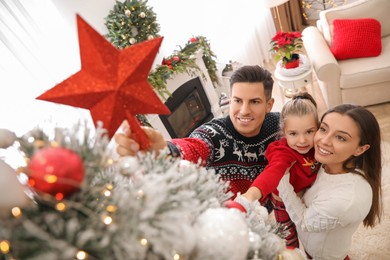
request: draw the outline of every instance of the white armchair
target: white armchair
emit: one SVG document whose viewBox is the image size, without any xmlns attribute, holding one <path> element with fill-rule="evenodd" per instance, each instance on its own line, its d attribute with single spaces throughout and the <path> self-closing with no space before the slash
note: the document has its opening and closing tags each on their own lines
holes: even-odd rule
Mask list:
<svg viewBox="0 0 390 260">
<path fill-rule="evenodd" d="M 314 72 L 328 108 L 344 103 L 351 103 L 365 106 L 382 103 L 390 101 L 390 0 L 359 0 L 353 3 L 337 7 L 320 12 L 320 18 L 317 22 L 317 25 L 308 27 L 303 30 L 303 41 L 306 53 L 312 64 Z M 337 19 L 356 19 L 359 18 L 373 18 L 380 22 L 381 26 L 381 36 L 382 50 L 379 56 L 371 57 L 337 60 L 330 49 L 332 45 L 333 35 L 333 22 Z"/>
</svg>

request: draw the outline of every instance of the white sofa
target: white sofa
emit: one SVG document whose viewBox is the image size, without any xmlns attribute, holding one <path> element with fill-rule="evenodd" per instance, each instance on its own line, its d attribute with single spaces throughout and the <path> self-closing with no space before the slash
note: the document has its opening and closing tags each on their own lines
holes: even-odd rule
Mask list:
<svg viewBox="0 0 390 260">
<path fill-rule="evenodd" d="M 306 53 L 311 62 L 322 93 L 327 104 L 328 108 L 344 103 L 351 103 L 365 106 L 382 103 L 390 101 L 390 0 L 359 0 L 353 3 L 337 7 L 320 12 L 320 18 L 317 22 L 316 26 L 309 26 L 303 30 L 303 41 Z M 379 21 L 381 25 L 382 53 L 378 56 L 374 57 L 358 58 L 342 60 L 336 60 L 330 49 L 332 43 L 333 31 L 333 21 L 336 19 L 355 19 L 357 18 L 373 18 Z"/>
</svg>

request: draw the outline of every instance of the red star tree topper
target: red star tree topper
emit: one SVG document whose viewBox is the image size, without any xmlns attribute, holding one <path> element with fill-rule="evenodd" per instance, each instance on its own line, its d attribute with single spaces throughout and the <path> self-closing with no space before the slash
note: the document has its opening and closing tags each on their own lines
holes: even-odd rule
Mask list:
<svg viewBox="0 0 390 260">
<path fill-rule="evenodd" d="M 139 142 L 142 149 L 149 148 L 148 138 L 141 128 L 135 114 L 170 114 L 169 110 L 161 101 L 148 82 L 147 78 L 154 60 L 162 41 L 161 37 L 133 45 L 120 51 L 97 32 L 77 14 L 77 19 L 81 64 L 81 70 L 41 95 L 37 99 L 88 109 L 89 108 L 95 127 L 100 120 L 111 138 L 125 118 L 130 125 L 134 138 Z"/>
</svg>

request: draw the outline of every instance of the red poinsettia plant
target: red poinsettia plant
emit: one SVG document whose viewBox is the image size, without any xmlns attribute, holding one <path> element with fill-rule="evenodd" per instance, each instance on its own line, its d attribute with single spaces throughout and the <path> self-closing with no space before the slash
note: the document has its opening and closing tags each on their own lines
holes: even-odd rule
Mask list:
<svg viewBox="0 0 390 260">
<path fill-rule="evenodd" d="M 271 52 L 275 53 L 275 60 L 278 61 L 282 58 L 284 66 L 288 62 L 293 61 L 300 58 L 298 52 L 302 49 L 303 45 L 302 40 L 302 34 L 299 32 L 277 32 L 277 34 L 272 38 L 271 42 Z"/>
</svg>

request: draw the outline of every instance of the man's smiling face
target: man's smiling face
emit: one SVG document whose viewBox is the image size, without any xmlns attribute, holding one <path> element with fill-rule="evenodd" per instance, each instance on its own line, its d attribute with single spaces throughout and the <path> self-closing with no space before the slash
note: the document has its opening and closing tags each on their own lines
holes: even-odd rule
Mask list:
<svg viewBox="0 0 390 260">
<path fill-rule="evenodd" d="M 251 137 L 256 136 L 260 132 L 266 113 L 271 111 L 274 102 L 273 98 L 267 101 L 264 91 L 264 87 L 263 83 L 237 82 L 232 85 L 229 115 L 235 129 L 242 135 L 246 137 Z"/>
</svg>

